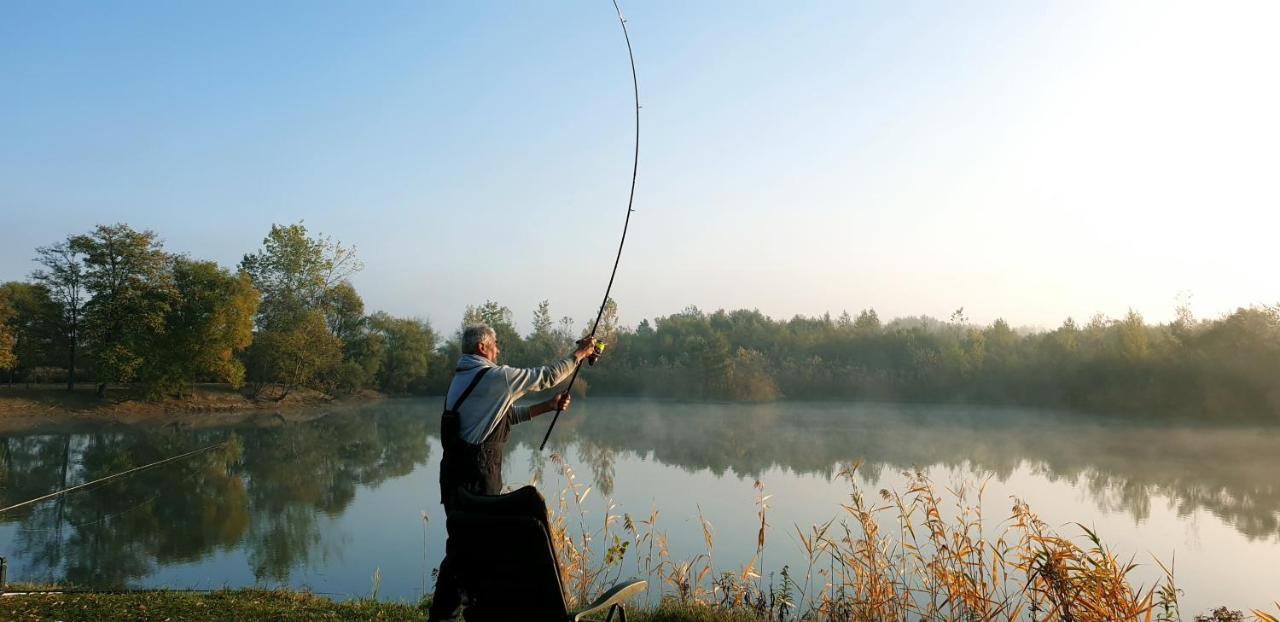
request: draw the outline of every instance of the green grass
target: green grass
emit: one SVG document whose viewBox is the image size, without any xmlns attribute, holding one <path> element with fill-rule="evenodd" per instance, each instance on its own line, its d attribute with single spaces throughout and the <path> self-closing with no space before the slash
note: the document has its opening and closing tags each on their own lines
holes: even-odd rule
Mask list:
<svg viewBox="0 0 1280 622">
<path fill-rule="evenodd" d="M 163 592 L 47 594 L 0 597 L 0 620 L 16 622 L 58 620 L 66 622 L 192 620 L 224 621 L 259 620 L 302 621 L 345 620 L 417 621 L 426 619 L 425 613 L 415 605 L 361 600 L 338 602 L 314 595 L 280 590 L 229 590 L 204 593 L 194 592 Z"/>
<path fill-rule="evenodd" d="M 356 600 L 341 602 L 310 594 L 281 590 L 258 590 L 248 589 L 207 592 L 166 592 L 44 594 L 0 597 L 0 621 L 19 622 L 60 620 L 66 622 L 110 621 L 129 622 L 172 620 L 231 621 L 255 620 L 302 621 L 346 620 L 357 621 L 422 621 L 426 619 L 425 608 L 417 604 Z M 667 602 L 656 608 L 627 607 L 628 621 L 633 622 L 756 622 L 757 618 L 744 611 L 728 612 L 701 605 L 683 605 Z"/>
</svg>

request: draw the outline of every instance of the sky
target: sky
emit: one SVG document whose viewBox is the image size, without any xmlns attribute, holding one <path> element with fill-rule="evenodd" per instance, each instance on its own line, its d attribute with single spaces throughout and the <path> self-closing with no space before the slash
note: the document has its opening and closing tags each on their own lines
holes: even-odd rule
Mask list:
<svg viewBox="0 0 1280 622">
<path fill-rule="evenodd" d="M 754 308 L 778 318 L 875 308 L 882 318 L 923 314 L 945 318 L 961 306 L 972 321 L 1043 327 L 1136 309 L 1150 321 L 1167 321 L 1183 301 L 1200 317 L 1217 317 L 1240 306 L 1280 303 L 1275 244 L 1280 209 L 1280 2 L 702 2 L 629 0 L 624 4 L 635 52 L 641 102 L 640 157 L 633 219 L 613 292 L 624 325 L 685 309 Z M 0 2 L 0 280 L 25 279 L 36 247 L 118 221 L 157 232 L 169 250 L 231 266 L 258 247 L 273 223 L 304 222 L 308 230 L 356 246 L 366 268 L 352 278 L 368 308 L 456 327 L 466 306 L 492 299 L 510 307 L 525 330 L 538 300 L 549 299 L 553 314 L 589 322 L 602 297 L 625 215 L 634 146 L 632 82 L 622 33 L 610 2 L 28 2 Z"/>
</svg>

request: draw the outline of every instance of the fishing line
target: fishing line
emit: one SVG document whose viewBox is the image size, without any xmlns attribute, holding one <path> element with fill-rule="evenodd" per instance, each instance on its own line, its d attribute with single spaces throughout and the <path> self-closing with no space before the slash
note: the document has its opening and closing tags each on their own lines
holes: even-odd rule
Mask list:
<svg viewBox="0 0 1280 622">
<path fill-rule="evenodd" d="M 34 533 L 42 533 L 55 532 L 67 527 L 79 529 L 85 527 L 96 525 L 132 512 L 152 502 L 160 496 L 159 492 L 153 494 L 141 502 L 125 510 L 108 515 L 96 520 L 79 523 L 64 522 L 57 527 L 49 528 L 32 528 L 18 527 L 19 531 Z"/>
<path fill-rule="evenodd" d="M 622 29 L 627 48 L 633 81 L 633 89 L 635 104 L 635 131 L 633 167 L 626 217 L 617 253 L 608 284 L 596 318 L 588 338 L 594 338 L 609 300 L 609 296 L 617 271 L 625 241 L 631 215 L 634 211 L 633 206 L 638 166 L 640 115 L 640 106 L 638 94 L 638 84 L 634 56 L 627 26 L 627 21 L 624 17 L 617 0 L 612 0 Z M 556 410 L 538 451 L 544 450 L 548 440 L 562 411 L 558 404 Z M 581 368 L 580 359 L 576 365 L 565 392 L 570 392 Z"/>
<path fill-rule="evenodd" d="M 12 505 L 0 509 L 0 514 L 23 507 L 89 487 L 93 485 L 129 475 L 147 469 L 184 458 L 226 445 L 229 441 L 222 442 L 136 467 L 87 482 L 66 488 L 35 498 Z"/>
</svg>

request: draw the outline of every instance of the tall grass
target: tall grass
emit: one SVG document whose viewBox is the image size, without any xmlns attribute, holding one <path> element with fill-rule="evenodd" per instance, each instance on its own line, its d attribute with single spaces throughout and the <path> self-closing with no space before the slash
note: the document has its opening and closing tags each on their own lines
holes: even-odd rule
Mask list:
<svg viewBox="0 0 1280 622">
<path fill-rule="evenodd" d="M 606 499 L 604 517 L 592 526 L 584 501 L 591 491 L 561 456 L 552 455 L 565 485 L 552 504 L 552 531 L 568 596 L 583 603 L 625 574 L 649 579 L 651 601 L 738 619 L 840 621 L 1013 621 L 1064 622 L 1181 620 L 1173 572 L 1156 560 L 1165 575 L 1149 588 L 1137 587 L 1129 575 L 1138 565 L 1116 555 L 1095 532 L 1077 523 L 1078 537 L 1063 536 L 1040 519 L 1024 501 L 1013 499 L 1008 515 L 990 527 L 981 511 L 985 481 L 941 489 L 922 471 L 909 472 L 905 491 L 884 489 L 868 496 L 858 483 L 856 462 L 837 472 L 850 488 L 848 499 L 829 522 L 808 528 L 793 527 L 804 553 L 804 569 L 785 566 L 762 576 L 771 530 L 768 518 L 770 494 L 756 481 L 757 536 L 751 561 L 739 568 L 716 568 L 714 530 L 698 508 L 705 550 L 685 560 L 672 557 L 655 508 L 644 518 L 615 514 L 616 505 Z M 1277 622 L 1275 617 L 1254 609 L 1256 619 Z"/>
</svg>

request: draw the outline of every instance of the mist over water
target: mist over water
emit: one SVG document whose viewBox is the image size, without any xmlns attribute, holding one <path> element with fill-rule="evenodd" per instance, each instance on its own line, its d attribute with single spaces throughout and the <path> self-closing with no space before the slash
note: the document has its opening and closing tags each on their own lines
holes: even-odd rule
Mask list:
<svg viewBox="0 0 1280 622">
<path fill-rule="evenodd" d="M 902 488 L 917 466 L 942 487 L 985 483 L 982 506 L 989 534 L 999 529 L 1016 496 L 1069 537 L 1083 534 L 1074 521 L 1096 530 L 1121 558 L 1141 563 L 1134 577 L 1147 585 L 1160 574 L 1151 555 L 1175 566 L 1184 612 L 1199 612 L 1212 606 L 1260 607 L 1270 603 L 1280 582 L 1280 455 L 1280 427 L 1145 423 L 1021 408 L 819 402 L 744 405 L 595 398 L 580 401 L 560 420 L 547 453 L 536 452 L 547 421 L 514 427 L 504 473 L 510 486 L 537 481 L 554 506 L 564 479 L 550 453 L 563 454 L 579 481 L 592 487 L 586 520 L 596 526 L 604 519 L 606 497 L 618 504 L 613 511 L 644 519 L 655 508 L 676 560 L 706 552 L 698 511 L 714 526 L 716 568 L 733 571 L 751 558 L 758 526 L 754 483 L 762 481 L 769 499 L 769 539 L 761 573 L 804 570 L 804 557 L 794 532 L 836 517 L 851 488 L 837 473 L 847 463 L 859 460 L 858 483 L 870 497 L 882 488 Z M 95 587 L 142 586 L 199 587 L 285 585 L 350 597 L 369 595 L 373 573 L 381 572 L 381 598 L 415 599 L 428 590 L 444 544 L 443 513 L 438 503 L 438 399 L 388 401 L 285 426 L 268 416 L 255 425 L 216 429 L 102 428 L 1 436 L 2 506 L 230 437 L 228 448 L 0 516 L 0 554 L 10 559 L 10 581 L 68 582 Z"/>
</svg>

